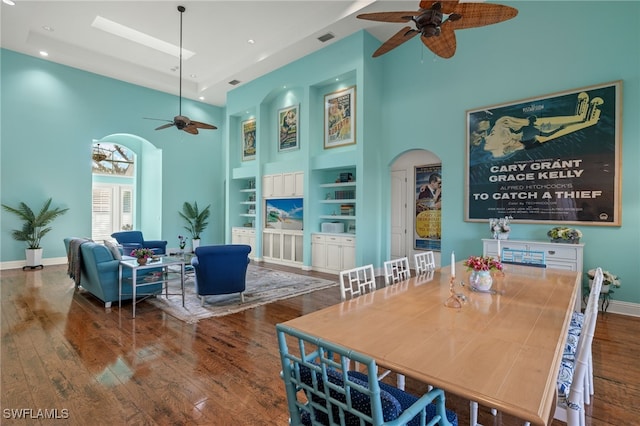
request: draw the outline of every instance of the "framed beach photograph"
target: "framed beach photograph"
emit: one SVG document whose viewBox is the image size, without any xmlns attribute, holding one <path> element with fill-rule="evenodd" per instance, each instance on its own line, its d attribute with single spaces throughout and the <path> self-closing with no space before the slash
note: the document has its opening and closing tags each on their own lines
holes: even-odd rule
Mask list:
<svg viewBox="0 0 640 426">
<path fill-rule="evenodd" d="M 298 105 L 283 108 L 278 111 L 278 151 L 287 151 L 299 149 L 299 133 L 298 129 L 299 125 L 299 110 Z"/>
<path fill-rule="evenodd" d="M 467 111 L 467 160 L 465 194 L 465 220 L 479 222 L 498 217 L 513 217 L 512 222 L 543 223 L 547 222 L 583 225 L 621 226 L 621 135 L 622 81 L 606 83 Z"/>
<path fill-rule="evenodd" d="M 249 119 L 241 123 L 242 144 L 242 161 L 254 160 L 256 153 L 256 119 Z"/>
<path fill-rule="evenodd" d="M 355 86 L 354 86 L 324 95 L 324 148 L 327 149 L 356 143 L 355 132 Z"/>
</svg>

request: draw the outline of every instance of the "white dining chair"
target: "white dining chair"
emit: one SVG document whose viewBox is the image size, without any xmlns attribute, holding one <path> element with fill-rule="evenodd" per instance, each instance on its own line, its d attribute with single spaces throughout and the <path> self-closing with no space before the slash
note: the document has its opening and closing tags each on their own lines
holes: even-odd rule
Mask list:
<svg viewBox="0 0 640 426">
<path fill-rule="evenodd" d="M 376 290 L 376 284 L 373 265 L 369 264 L 364 266 L 342 271 L 340 273 L 340 292 L 342 301 L 354 298 L 372 291 Z"/>
<path fill-rule="evenodd" d="M 401 281 L 408 280 L 411 276 L 408 258 L 406 256 L 401 258 L 395 259 L 384 262 L 385 276 L 385 285 L 387 286 Z"/>
<path fill-rule="evenodd" d="M 433 251 L 427 251 L 414 254 L 414 260 L 416 272 L 416 276 L 426 272 L 435 270 L 436 266 L 435 263 L 435 259 Z"/>
<path fill-rule="evenodd" d="M 563 358 L 558 379 L 558 398 L 555 411 L 554 418 L 567 423 L 568 426 L 585 426 L 584 406 L 585 402 L 585 392 L 589 392 L 587 375 L 589 371 L 589 361 L 592 343 L 599 310 L 598 307 L 599 293 L 601 289 L 603 277 L 601 268 L 597 268 L 592 288 L 596 288 L 598 296 L 589 299 L 584 316 L 584 322 L 573 362 Z"/>
</svg>

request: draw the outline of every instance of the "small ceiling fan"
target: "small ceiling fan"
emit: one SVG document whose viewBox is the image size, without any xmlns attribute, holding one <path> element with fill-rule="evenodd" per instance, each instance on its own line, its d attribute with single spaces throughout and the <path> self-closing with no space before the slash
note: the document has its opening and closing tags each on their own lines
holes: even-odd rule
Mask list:
<svg viewBox="0 0 640 426">
<path fill-rule="evenodd" d="M 179 54 L 180 60 L 179 73 L 180 82 L 179 99 L 179 114 L 172 120 L 162 120 L 163 121 L 167 121 L 168 123 L 158 127 L 154 130 L 159 130 L 175 126 L 178 130 L 182 130 L 191 134 L 199 134 L 198 129 L 217 129 L 217 127 L 213 125 L 191 120 L 187 117 L 182 115 L 181 109 L 182 101 L 182 22 L 182 16 L 186 9 L 184 6 L 178 6 L 177 9 L 180 13 L 180 50 Z M 162 119 L 152 119 L 155 120 L 160 120 Z"/>
<path fill-rule="evenodd" d="M 437 55 L 446 58 L 452 57 L 456 50 L 456 39 L 454 30 L 478 27 L 494 24 L 513 18 L 518 14 L 517 9 L 503 5 L 484 3 L 461 3 L 457 0 L 430 1 L 422 0 L 419 4 L 420 11 L 377 12 L 357 15 L 357 18 L 376 21 L 396 23 L 403 23 L 412 21 L 415 25 L 415 29 L 409 26 L 404 27 L 380 46 L 372 56 L 376 57 L 388 52 L 419 34 L 424 45 Z"/>
</svg>

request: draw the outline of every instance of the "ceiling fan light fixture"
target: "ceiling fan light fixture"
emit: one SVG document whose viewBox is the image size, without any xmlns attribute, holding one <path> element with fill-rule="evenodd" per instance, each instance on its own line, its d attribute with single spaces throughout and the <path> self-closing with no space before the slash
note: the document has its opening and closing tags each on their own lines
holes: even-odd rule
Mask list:
<svg viewBox="0 0 640 426">
<path fill-rule="evenodd" d="M 107 153 L 108 151 L 105 149 L 100 147 L 100 144 L 96 144 L 93 148 L 92 153 L 92 160 L 96 162 L 100 162 L 106 160 L 108 156 Z"/>
</svg>

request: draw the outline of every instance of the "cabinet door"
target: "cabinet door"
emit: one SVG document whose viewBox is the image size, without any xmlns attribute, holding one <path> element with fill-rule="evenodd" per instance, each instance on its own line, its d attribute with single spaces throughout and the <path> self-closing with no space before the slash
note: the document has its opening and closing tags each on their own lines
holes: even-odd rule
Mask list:
<svg viewBox="0 0 640 426">
<path fill-rule="evenodd" d="M 312 252 L 312 267 L 323 268 L 327 267 L 327 262 L 326 245 L 324 237 L 316 235 L 312 236 L 312 244 L 311 248 Z"/>
<path fill-rule="evenodd" d="M 304 173 L 302 172 L 296 172 L 294 177 L 295 181 L 295 188 L 294 195 L 302 197 L 304 194 Z"/>
<path fill-rule="evenodd" d="M 232 231 L 232 244 L 242 244 L 241 241 L 241 235 L 239 231 L 233 230 Z"/>
<path fill-rule="evenodd" d="M 286 196 L 291 196 L 295 195 L 296 191 L 296 185 L 295 174 L 293 173 L 284 173 L 283 176 L 283 195 Z"/>
<path fill-rule="evenodd" d="M 285 196 L 284 189 L 283 174 L 274 174 L 276 175 L 272 175 L 273 179 L 273 191 L 272 195 L 275 197 Z"/>
<path fill-rule="evenodd" d="M 340 238 L 336 237 L 326 237 L 326 256 L 327 268 L 332 270 L 339 271 L 343 270 L 342 253 L 342 242 Z"/>
<path fill-rule="evenodd" d="M 273 234 L 269 233 L 263 233 L 263 257 L 268 258 L 269 258 L 273 257 L 272 250 L 273 252 L 272 244 L 273 238 Z"/>
<path fill-rule="evenodd" d="M 342 245 L 342 269 L 345 270 L 352 269 L 356 267 L 356 263 L 355 258 L 356 256 L 355 245 Z"/>
<path fill-rule="evenodd" d="M 268 198 L 273 196 L 274 194 L 274 182 L 273 175 L 264 175 L 263 178 L 263 183 L 262 194 L 263 198 Z"/>
</svg>

